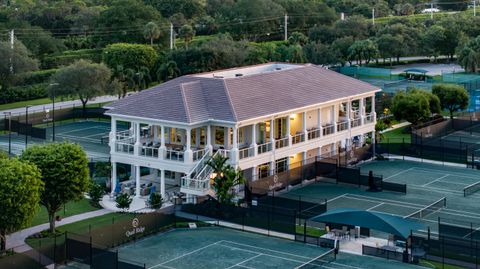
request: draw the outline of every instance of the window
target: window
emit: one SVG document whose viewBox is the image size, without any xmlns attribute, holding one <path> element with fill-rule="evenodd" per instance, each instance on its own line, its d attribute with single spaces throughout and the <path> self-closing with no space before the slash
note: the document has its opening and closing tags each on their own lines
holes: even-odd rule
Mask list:
<svg viewBox="0 0 480 269">
<path fill-rule="evenodd" d="M 276 173 L 279 173 L 284 172 L 288 170 L 288 166 L 287 159 L 290 157 L 284 157 L 286 158 L 278 159 L 276 162 Z"/>
<path fill-rule="evenodd" d="M 258 166 L 258 170 L 257 172 L 259 180 L 260 178 L 264 178 L 269 176 L 270 169 L 270 165 L 269 163 L 265 163 Z"/>
<path fill-rule="evenodd" d="M 215 128 L 214 126 L 215 132 L 215 144 L 218 145 L 224 145 L 225 143 L 225 139 L 224 141 L 225 136 L 224 129 L 225 129 L 224 127 L 220 127 L 216 126 Z"/>
</svg>

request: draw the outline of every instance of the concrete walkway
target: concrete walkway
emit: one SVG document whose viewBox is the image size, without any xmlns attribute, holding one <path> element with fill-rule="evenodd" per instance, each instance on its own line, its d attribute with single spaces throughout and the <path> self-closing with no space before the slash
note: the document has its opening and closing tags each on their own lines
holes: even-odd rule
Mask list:
<svg viewBox="0 0 480 269">
<path fill-rule="evenodd" d="M 392 127 L 386 129 L 380 132 L 383 133 L 390 131 L 410 125 L 412 123 L 406 122 L 400 122 L 402 123 L 395 124 L 391 126 Z"/>
<path fill-rule="evenodd" d="M 95 104 L 109 102 L 113 101 L 118 100 L 118 96 L 113 96 L 110 95 L 97 97 L 95 99 L 88 101 L 87 105 L 90 104 Z M 63 107 L 81 106 L 82 104 L 80 100 L 70 100 L 72 101 L 55 102 L 55 110 L 60 109 Z M 29 113 L 33 113 L 46 110 L 47 109 L 51 110 L 53 106 L 51 102 L 50 104 L 35 105 L 28 108 Z M 3 110 L 0 110 L 0 115 L 2 115 L 6 112 L 10 112 L 15 115 L 21 115 L 25 114 L 25 107 L 21 107 L 19 108 Z"/>
<path fill-rule="evenodd" d="M 27 237 L 40 232 L 49 228 L 49 223 L 42 224 L 32 227 L 7 235 L 7 249 L 14 248 L 14 251 L 20 253 L 25 252 L 31 250 L 29 246 L 25 244 L 25 240 Z M 56 222 L 57 227 L 68 224 L 91 218 L 104 215 L 113 212 L 104 208 L 99 210 L 93 211 L 80 214 L 64 218 L 60 221 Z"/>
</svg>

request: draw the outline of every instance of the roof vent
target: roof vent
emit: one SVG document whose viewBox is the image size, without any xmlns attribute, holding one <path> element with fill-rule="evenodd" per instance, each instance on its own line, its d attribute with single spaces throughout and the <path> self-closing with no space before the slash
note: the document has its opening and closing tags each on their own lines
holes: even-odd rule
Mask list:
<svg viewBox="0 0 480 269">
<path fill-rule="evenodd" d="M 221 76 L 214 76 L 214 78 L 216 78 L 221 79 L 225 77 Z"/>
<path fill-rule="evenodd" d="M 244 75 L 240 73 L 238 73 L 234 75 L 236 76 L 234 77 L 240 77 Z"/>
<path fill-rule="evenodd" d="M 278 71 L 282 69 L 283 68 L 277 67 L 274 69 Z"/>
</svg>

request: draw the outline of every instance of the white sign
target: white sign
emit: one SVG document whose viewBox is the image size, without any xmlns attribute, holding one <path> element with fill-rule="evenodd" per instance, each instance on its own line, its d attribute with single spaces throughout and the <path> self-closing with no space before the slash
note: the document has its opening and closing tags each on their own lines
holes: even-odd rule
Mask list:
<svg viewBox="0 0 480 269">
<path fill-rule="evenodd" d="M 128 237 L 132 236 L 139 233 L 143 233 L 145 231 L 145 227 L 143 226 L 139 226 L 140 224 L 138 218 L 134 218 L 132 221 L 132 230 L 129 230 L 125 232 L 125 235 Z"/>
<path fill-rule="evenodd" d="M 269 186 L 269 189 L 270 191 L 276 189 L 276 188 L 280 188 L 284 185 L 280 182 L 278 182 L 278 177 L 279 176 L 275 175 L 273 177 L 273 184 Z"/>
</svg>

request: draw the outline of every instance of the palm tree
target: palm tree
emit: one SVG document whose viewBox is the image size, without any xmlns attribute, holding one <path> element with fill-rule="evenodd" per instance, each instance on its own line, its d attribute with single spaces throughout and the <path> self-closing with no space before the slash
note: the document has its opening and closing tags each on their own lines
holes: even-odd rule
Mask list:
<svg viewBox="0 0 480 269">
<path fill-rule="evenodd" d="M 158 82 L 159 81 L 164 81 L 172 79 L 177 77 L 180 76 L 181 72 L 177 65 L 178 64 L 174 61 L 170 61 L 166 63 L 164 63 L 158 68 L 156 73 Z"/>
<path fill-rule="evenodd" d="M 144 34 L 145 39 L 149 39 L 150 41 L 150 45 L 153 46 L 153 42 L 154 40 L 159 38 L 160 36 L 160 29 L 157 24 L 153 22 L 150 22 L 145 25 L 143 34 Z"/>
<path fill-rule="evenodd" d="M 185 48 L 188 48 L 188 45 L 191 41 L 192 40 L 195 33 L 191 25 L 185 24 L 187 25 L 183 25 L 180 29 L 179 34 L 184 40 L 185 46 Z"/>
<path fill-rule="evenodd" d="M 231 203 L 231 201 L 234 196 L 234 187 L 245 182 L 245 179 L 241 171 L 237 169 L 226 163 L 229 158 L 218 155 L 213 158 L 208 160 L 205 164 L 211 167 L 215 176 L 213 185 L 218 201 L 225 204 Z"/>
</svg>

